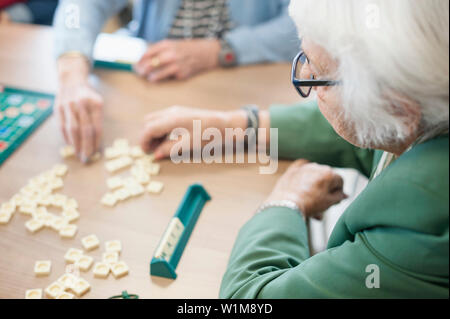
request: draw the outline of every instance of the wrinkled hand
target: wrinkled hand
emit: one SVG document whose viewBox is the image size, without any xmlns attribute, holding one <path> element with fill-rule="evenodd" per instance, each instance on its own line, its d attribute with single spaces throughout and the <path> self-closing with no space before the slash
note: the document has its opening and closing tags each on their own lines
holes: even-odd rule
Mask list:
<svg viewBox="0 0 450 319">
<path fill-rule="evenodd" d="M 82 71 L 76 67 L 79 62 L 69 61 L 68 64 L 61 66 L 60 69 L 64 69 L 66 73 L 70 69 L 70 76 L 66 76 L 60 77 L 60 83 L 58 93 L 56 99 L 56 110 L 60 125 L 61 130 L 65 139 L 66 143 L 73 145 L 80 160 L 87 163 L 92 155 L 100 148 L 102 136 L 103 112 L 103 99 L 89 84 L 87 80 L 87 76 L 82 76 L 76 73 Z M 65 62 L 58 61 L 60 64 Z"/>
<path fill-rule="evenodd" d="M 157 82 L 171 78 L 180 79 L 186 79 L 198 73 L 219 66 L 218 57 L 220 50 L 220 44 L 218 40 L 212 39 L 195 39 L 191 40 L 165 40 L 150 46 L 148 50 L 134 67 L 137 73 L 151 82 Z"/>
<path fill-rule="evenodd" d="M 171 149 L 178 141 L 170 140 L 170 135 L 173 130 L 177 128 L 185 128 L 192 136 L 194 119 L 201 121 L 202 132 L 208 128 L 216 128 L 223 134 L 226 127 L 239 127 L 247 124 L 246 113 L 241 110 L 224 112 L 220 111 L 212 111 L 178 106 L 174 106 L 166 109 L 148 114 L 145 119 L 145 125 L 141 140 L 141 147 L 146 152 L 154 152 L 155 159 L 162 159 L 170 156 Z M 209 141 L 203 141 L 202 146 Z"/>
<path fill-rule="evenodd" d="M 285 200 L 290 200 L 296 203 L 306 218 L 323 219 L 323 211 L 347 198 L 343 191 L 343 179 L 328 166 L 321 165 L 303 160 L 299 160 L 293 163 L 277 183 L 272 193 L 267 200 L 267 202 Z"/>
</svg>

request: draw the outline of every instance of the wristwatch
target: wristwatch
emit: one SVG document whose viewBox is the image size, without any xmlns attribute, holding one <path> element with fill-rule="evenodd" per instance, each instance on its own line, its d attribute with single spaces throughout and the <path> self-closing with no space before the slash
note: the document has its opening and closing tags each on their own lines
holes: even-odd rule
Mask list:
<svg viewBox="0 0 450 319">
<path fill-rule="evenodd" d="M 220 40 L 221 48 L 221 49 L 219 53 L 219 62 L 220 66 L 227 68 L 237 66 L 237 57 L 235 52 L 231 46 L 226 40 L 222 39 Z"/>
<path fill-rule="evenodd" d="M 245 142 L 246 146 L 251 145 L 257 146 L 258 142 L 258 131 L 260 123 L 259 122 L 259 107 L 256 105 L 248 105 L 241 108 L 247 113 L 247 130 L 249 133 L 248 138 Z"/>
<path fill-rule="evenodd" d="M 267 209 L 272 208 L 288 208 L 293 210 L 296 211 L 301 214 L 301 212 L 298 206 L 294 201 L 288 200 L 281 200 L 279 201 L 272 201 L 264 204 L 260 206 L 256 212 L 256 214 L 257 214 Z"/>
</svg>

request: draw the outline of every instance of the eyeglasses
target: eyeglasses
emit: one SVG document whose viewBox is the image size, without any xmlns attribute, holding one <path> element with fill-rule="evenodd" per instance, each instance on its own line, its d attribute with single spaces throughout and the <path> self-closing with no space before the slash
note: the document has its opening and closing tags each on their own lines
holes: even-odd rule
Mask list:
<svg viewBox="0 0 450 319">
<path fill-rule="evenodd" d="M 293 62 L 292 69 L 292 82 L 294 86 L 300 95 L 305 98 L 309 96 L 311 92 L 313 87 L 326 86 L 334 86 L 342 84 L 340 81 L 324 80 L 319 80 L 315 79 L 315 76 L 311 74 L 309 78 L 302 78 L 302 74 L 304 77 L 307 73 L 303 74 L 305 65 L 309 65 L 310 63 L 308 58 L 302 50 L 295 58 Z"/>
</svg>

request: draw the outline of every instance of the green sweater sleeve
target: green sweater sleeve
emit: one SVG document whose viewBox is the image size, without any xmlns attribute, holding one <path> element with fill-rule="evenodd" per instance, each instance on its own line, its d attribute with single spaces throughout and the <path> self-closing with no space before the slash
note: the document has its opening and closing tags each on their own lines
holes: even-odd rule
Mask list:
<svg viewBox="0 0 450 319">
<path fill-rule="evenodd" d="M 379 254 L 369 243 L 367 238 L 372 236 L 372 229 L 356 234 L 353 240 L 348 240 L 338 247 L 332 248 L 310 258 L 305 225 L 298 212 L 285 208 L 271 208 L 257 215 L 242 228 L 232 252 L 227 270 L 224 276 L 220 292 L 220 298 L 276 299 L 281 298 L 404 298 L 442 298 L 448 296 L 448 288 L 432 281 L 403 270 Z"/>
<path fill-rule="evenodd" d="M 287 208 L 271 208 L 256 215 L 241 229 L 231 254 L 227 272 L 224 276 L 220 293 L 221 298 L 255 298 L 263 287 L 297 265 L 302 261 L 310 257 L 306 225 L 301 216 L 296 212 Z"/>
<path fill-rule="evenodd" d="M 298 212 L 285 208 L 270 208 L 256 215 L 241 229 L 230 257 L 229 264 L 222 281 L 220 298 L 449 298 L 449 158 L 448 135 L 416 146 L 395 161 L 367 186 L 341 217 L 337 223 L 329 241 L 327 250 L 311 257 L 309 252 L 306 225 Z M 371 286 L 376 283 L 379 274 L 379 286 Z"/>
<path fill-rule="evenodd" d="M 290 159 L 298 159 L 303 158 L 311 161 L 336 167 L 351 168 L 355 168 L 365 175 L 370 176 L 373 160 L 373 151 L 369 150 L 361 149 L 352 145 L 338 135 L 321 113 L 315 101 L 292 106 L 275 105 L 270 108 L 270 112 L 271 128 L 278 128 L 279 154 L 279 158 Z"/>
</svg>

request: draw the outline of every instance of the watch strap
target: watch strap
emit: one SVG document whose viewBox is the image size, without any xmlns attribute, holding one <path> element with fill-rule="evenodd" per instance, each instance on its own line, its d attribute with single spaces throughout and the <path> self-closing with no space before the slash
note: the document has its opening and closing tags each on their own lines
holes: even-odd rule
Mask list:
<svg viewBox="0 0 450 319">
<path fill-rule="evenodd" d="M 301 212 L 298 206 L 294 201 L 288 200 L 282 200 L 278 201 L 271 201 L 264 204 L 260 206 L 256 212 L 257 215 L 261 212 L 270 208 L 287 208 L 296 211 L 301 214 Z"/>
<path fill-rule="evenodd" d="M 221 48 L 221 49 L 219 53 L 219 64 L 223 67 L 227 68 L 228 67 L 233 67 L 238 65 L 236 53 L 232 47 L 226 40 L 222 39 L 220 40 Z"/>
<path fill-rule="evenodd" d="M 242 110 L 246 111 L 247 115 L 247 130 L 249 133 L 248 138 L 247 142 L 246 140 L 247 145 L 250 145 L 250 141 L 255 142 L 254 144 L 256 147 L 258 140 L 258 131 L 260 123 L 259 122 L 259 107 L 256 105 L 247 105 L 242 108 Z"/>
</svg>

